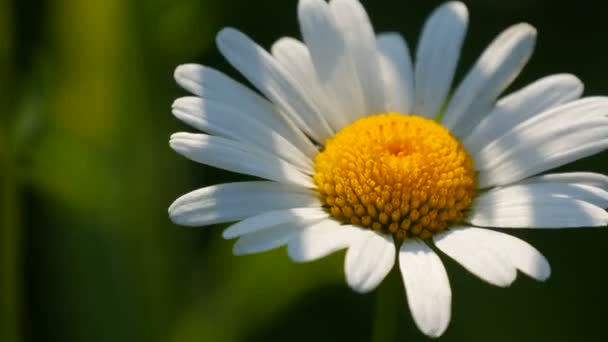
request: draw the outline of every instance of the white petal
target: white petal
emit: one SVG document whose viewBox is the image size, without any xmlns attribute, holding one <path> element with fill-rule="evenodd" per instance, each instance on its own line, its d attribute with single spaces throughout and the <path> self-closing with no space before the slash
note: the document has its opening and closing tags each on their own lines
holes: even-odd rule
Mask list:
<svg viewBox="0 0 608 342">
<path fill-rule="evenodd" d="M 309 174 L 314 174 L 314 169 L 312 160 L 276 131 L 249 116 L 246 108 L 239 109 L 213 100 L 196 97 L 182 97 L 173 102 L 172 111 L 177 118 L 202 131 L 212 134 L 228 138 L 248 144 L 254 145 L 291 163 L 299 169 Z"/>
<path fill-rule="evenodd" d="M 302 231 L 291 239 L 288 244 L 288 253 L 291 259 L 296 262 L 306 262 L 318 259 L 345 248 L 349 247 L 353 242 L 358 240 L 359 235 L 359 231 L 347 226 L 341 226 L 339 222 L 329 219 L 302 230 Z"/>
<path fill-rule="evenodd" d="M 271 250 L 283 246 L 295 235 L 303 228 L 296 224 L 285 224 L 276 226 L 256 232 L 240 237 L 234 245 L 233 250 L 233 255 L 244 255 L 257 253 Z"/>
<path fill-rule="evenodd" d="M 230 106 L 247 112 L 249 116 L 269 127 L 291 141 L 310 158 L 314 158 L 318 151 L 307 137 L 283 114 L 279 111 L 269 102 L 250 89 L 220 72 L 211 68 L 195 64 L 185 64 L 177 67 L 174 76 L 178 84 L 187 90 L 200 97 Z"/>
<path fill-rule="evenodd" d="M 468 229 L 450 228 L 450 230 L 433 237 L 435 243 L 438 248 L 462 265 L 467 270 L 481 279 L 491 284 L 502 287 L 509 286 L 516 278 L 517 273 L 515 268 L 500 250 L 496 250 L 495 246 L 490 245 L 487 235 L 480 233 L 474 228 Z"/>
<path fill-rule="evenodd" d="M 219 49 L 228 61 L 265 95 L 284 111 L 303 131 L 318 142 L 323 142 L 334 134 L 324 118 L 290 74 L 276 60 L 244 34 L 232 28 L 224 28 L 217 36 L 217 44 Z"/>
<path fill-rule="evenodd" d="M 404 39 L 397 33 L 384 33 L 378 35 L 377 40 L 378 47 L 381 55 L 381 64 L 386 104 L 386 108 L 388 112 L 396 112 L 404 114 L 411 114 L 414 100 L 414 79 L 412 62 L 409 49 Z"/>
<path fill-rule="evenodd" d="M 378 114 L 386 112 L 378 50 L 376 43 L 376 39 L 372 25 L 368 16 L 365 10 L 359 1 L 347 0 L 332 0 L 330 3 L 331 10 L 335 17 L 347 47 L 347 53 L 350 57 L 364 97 L 365 106 L 364 115 Z"/>
<path fill-rule="evenodd" d="M 494 245 L 501 249 L 503 252 L 509 259 L 513 266 L 525 274 L 537 280 L 542 281 L 548 279 L 551 273 L 551 269 L 549 264 L 545 257 L 537 250 L 532 246 L 526 242 L 518 238 L 511 235 L 493 231 L 485 230 L 491 232 L 491 236 L 494 241 Z"/>
<path fill-rule="evenodd" d="M 521 126 L 485 147 L 481 152 L 473 156 L 479 172 L 478 185 L 482 189 L 489 186 L 510 184 L 519 180 L 568 163 L 600 152 L 608 148 L 608 117 L 590 118 L 581 118 L 577 121 L 552 120 L 542 125 L 533 125 Z"/>
<path fill-rule="evenodd" d="M 503 135 L 521 123 L 534 116 L 559 105 L 578 99 L 582 94 L 584 86 L 578 78 L 569 74 L 558 74 L 543 78 L 505 97 L 498 102 L 495 107 L 475 128 L 471 134 L 464 139 L 463 143 L 470 153 L 476 153 L 492 141 Z"/>
<path fill-rule="evenodd" d="M 341 31 L 338 23 L 328 4 L 322 0 L 300 0 L 298 7 L 298 16 L 303 37 L 305 42 L 309 49 L 319 82 L 326 93 L 328 99 L 332 99 L 332 106 L 339 113 L 337 117 L 345 119 L 340 128 L 352 122 L 366 114 L 363 93 L 352 58 L 349 54 L 349 48 L 346 39 Z"/>
<path fill-rule="evenodd" d="M 448 2 L 435 10 L 425 24 L 417 49 L 415 71 L 415 102 L 413 113 L 433 119 L 439 112 L 445 102 L 451 86 L 468 24 L 468 12 L 465 5 L 460 2 Z"/>
<path fill-rule="evenodd" d="M 351 288 L 360 293 L 366 293 L 373 290 L 388 274 L 393 267 L 395 260 L 396 249 L 393 240 L 391 236 L 375 232 L 371 230 L 366 230 L 351 226 L 347 226 L 361 231 L 356 241 L 352 242 L 347 252 L 345 260 L 345 272 L 347 282 Z"/>
<path fill-rule="evenodd" d="M 528 24 L 518 24 L 507 29 L 494 40 L 482 54 L 455 92 L 447 107 L 442 123 L 457 137 L 464 137 L 469 134 L 478 122 L 490 111 L 499 95 L 517 76 L 529 59 L 532 53 L 536 38 L 536 30 Z"/>
<path fill-rule="evenodd" d="M 481 195 L 477 202 L 481 205 L 495 203 L 497 198 L 509 198 L 515 202 L 519 199 L 524 200 L 532 198 L 554 197 L 569 198 L 581 200 L 603 208 L 608 207 L 608 192 L 602 189 L 593 186 L 578 184 L 573 184 L 550 182 L 536 182 L 538 183 L 524 184 L 520 183 L 491 190 L 489 193 Z"/>
<path fill-rule="evenodd" d="M 418 328 L 427 335 L 433 337 L 441 336 L 449 324 L 451 316 L 451 290 L 447 274 L 443 264 L 435 252 L 423 242 L 417 240 L 406 240 L 402 245 L 399 252 L 399 264 L 407 295 L 407 299 L 411 313 Z"/>
<path fill-rule="evenodd" d="M 608 176 L 602 174 L 589 172 L 568 172 L 566 173 L 555 173 L 537 176 L 522 180 L 519 184 L 543 183 L 547 182 L 585 185 L 599 188 L 608 191 Z"/>
<path fill-rule="evenodd" d="M 502 233 L 484 229 L 469 227 L 454 227 L 449 230 L 433 237 L 437 247 L 459 263 L 466 269 L 483 280 L 494 285 L 504 287 L 508 286 L 516 279 L 516 270 L 519 269 L 537 280 L 546 280 L 550 274 L 550 267 L 545 258 L 534 248 L 527 243 L 515 237 Z"/>
<path fill-rule="evenodd" d="M 277 157 L 254 146 L 215 136 L 202 134 L 176 133 L 171 136 L 170 145 L 178 153 L 194 161 L 215 167 L 230 171 L 258 177 L 279 182 L 314 188 L 311 177 L 301 172 L 291 164 Z"/>
<path fill-rule="evenodd" d="M 174 223 L 189 226 L 201 226 L 241 220 L 267 211 L 303 207 L 312 207 L 319 208 L 323 205 L 319 201 L 314 191 L 298 187 L 267 181 L 244 182 L 220 184 L 196 190 L 180 197 L 169 208 L 169 215 Z"/>
<path fill-rule="evenodd" d="M 336 110 L 335 106 L 327 96 L 318 78 L 307 47 L 301 42 L 293 38 L 285 37 L 274 43 L 271 50 L 273 55 L 285 68 L 301 86 L 320 111 L 325 116 L 332 128 L 336 131 L 350 123 L 349 118 L 344 116 L 340 110 Z"/>
<path fill-rule="evenodd" d="M 583 201 L 567 198 L 529 195 L 527 199 L 522 196 L 512 196 L 508 193 L 494 192 L 492 191 L 479 196 L 474 203 L 470 214 L 466 217 L 465 221 L 477 226 L 504 228 L 567 228 L 604 226 L 608 224 L 608 213 L 603 209 Z"/>
<path fill-rule="evenodd" d="M 608 141 L 606 127 L 608 120 L 608 97 L 593 97 L 582 99 L 565 104 L 534 116 L 521 123 L 495 140 L 489 143 L 478 152 L 472 152 L 472 157 L 479 171 L 478 185 L 483 188 L 493 185 L 501 185 L 508 184 L 547 170 L 596 153 L 601 151 L 607 147 Z"/>
<path fill-rule="evenodd" d="M 329 217 L 327 213 L 321 208 L 290 208 L 292 209 L 270 211 L 248 218 L 237 223 L 224 230 L 223 235 L 224 239 L 230 239 L 248 234 L 262 230 L 266 228 L 289 223 L 296 223 L 308 225 L 312 222 L 323 220 Z"/>
</svg>

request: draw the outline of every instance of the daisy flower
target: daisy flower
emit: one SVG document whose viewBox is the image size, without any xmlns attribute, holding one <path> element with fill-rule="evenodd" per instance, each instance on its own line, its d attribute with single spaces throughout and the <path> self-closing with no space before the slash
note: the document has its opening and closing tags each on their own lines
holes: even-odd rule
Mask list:
<svg viewBox="0 0 608 342">
<path fill-rule="evenodd" d="M 492 285 L 507 287 L 515 280 L 518 271 L 542 282 L 550 276 L 550 265 L 532 245 L 503 232 L 515 228 L 558 228 L 607 226 L 608 176 L 586 172 L 538 174 L 607 149 L 608 145 L 608 97 L 581 98 L 584 84 L 571 74 L 550 75 L 505 96 L 500 97 L 526 64 L 535 46 L 536 30 L 525 22 L 508 28 L 492 41 L 457 86 L 451 87 L 468 23 L 468 11 L 461 2 L 449 2 L 436 9 L 425 23 L 414 58 L 403 38 L 397 33 L 375 33 L 363 6 L 356 0 L 300 0 L 297 11 L 303 40 L 285 37 L 275 42 L 269 53 L 238 30 L 225 28 L 217 36 L 217 46 L 226 59 L 257 89 L 258 93 L 209 67 L 191 64 L 179 66 L 174 73 L 178 84 L 196 96 L 178 98 L 173 105 L 174 116 L 204 133 L 177 133 L 171 136 L 170 145 L 178 153 L 194 161 L 214 167 L 256 177 L 261 180 L 214 185 L 191 192 L 176 200 L 169 208 L 170 218 L 179 225 L 200 226 L 237 221 L 222 233 L 226 239 L 238 238 L 233 250 L 236 255 L 258 253 L 286 245 L 289 257 L 297 262 L 311 261 L 346 248 L 344 275 L 349 286 L 360 293 L 372 291 L 398 263 L 412 317 L 420 330 L 431 337 L 440 336 L 451 321 L 451 290 L 448 277 L 437 250 L 458 262 L 467 270 Z"/>
</svg>

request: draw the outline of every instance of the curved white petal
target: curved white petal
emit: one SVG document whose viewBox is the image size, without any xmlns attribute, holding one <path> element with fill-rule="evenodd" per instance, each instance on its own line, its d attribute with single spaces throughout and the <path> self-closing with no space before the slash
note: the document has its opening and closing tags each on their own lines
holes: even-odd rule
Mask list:
<svg viewBox="0 0 608 342">
<path fill-rule="evenodd" d="M 504 253 L 492 246 L 486 234 L 482 234 L 475 230 L 471 230 L 464 228 L 453 227 L 449 230 L 433 237 L 436 246 L 446 254 L 459 263 L 470 272 L 481 279 L 496 286 L 505 287 L 509 286 L 516 278 L 516 270 Z"/>
<path fill-rule="evenodd" d="M 485 229 L 469 227 L 454 227 L 449 230 L 433 237 L 436 246 L 445 253 L 459 263 L 466 269 L 481 279 L 491 284 L 502 287 L 509 286 L 516 278 L 516 270 L 518 269 L 538 280 L 546 280 L 550 274 L 550 267 L 546 259 L 534 248 L 524 241 L 510 235 Z"/>
<path fill-rule="evenodd" d="M 288 244 L 288 254 L 293 261 L 298 262 L 306 262 L 318 259 L 348 247 L 359 238 L 359 231 L 347 226 L 341 226 L 340 223 L 332 219 L 327 219 L 303 230 L 292 238 Z"/>
<path fill-rule="evenodd" d="M 468 23 L 468 12 L 466 6 L 460 2 L 449 2 L 436 9 L 425 23 L 417 49 L 415 69 L 415 102 L 412 114 L 433 118 L 437 115 L 444 104 L 448 95 L 452 82 L 460 54 L 461 47 L 465 36 Z"/>
<path fill-rule="evenodd" d="M 359 1 L 347 0 L 332 0 L 330 3 L 330 8 L 333 13 L 346 45 L 346 51 L 352 61 L 354 70 L 361 88 L 364 99 L 365 106 L 363 115 L 377 114 L 386 112 L 378 49 L 375 34 L 369 18 L 365 10 Z"/>
<path fill-rule="evenodd" d="M 345 260 L 345 272 L 347 283 L 351 288 L 360 293 L 366 293 L 374 289 L 388 274 L 393 267 L 395 260 L 396 249 L 393 240 L 391 236 L 375 232 L 371 230 L 362 229 L 352 226 L 346 226 L 353 230 L 358 229 L 360 231 L 356 240 L 350 246 L 347 252 Z"/>
<path fill-rule="evenodd" d="M 541 131 L 548 127 L 556 127 L 578 123 L 589 120 L 599 119 L 608 117 L 608 97 L 587 97 L 555 106 L 553 105 L 543 111 L 526 115 L 514 125 L 508 125 L 500 134 L 496 134 L 494 139 L 487 140 L 485 144 L 480 151 L 471 151 L 472 155 L 480 156 L 485 150 L 495 148 L 502 140 L 509 139 L 513 142 L 521 144 L 525 141 L 514 140 L 523 132 L 530 132 Z M 533 103 L 526 101 L 520 106 L 521 110 L 526 104 L 535 107 Z"/>
<path fill-rule="evenodd" d="M 213 100 L 196 97 L 183 97 L 177 99 L 172 106 L 172 112 L 179 119 L 192 126 L 204 132 L 242 142 L 246 144 L 251 144 L 289 162 L 302 171 L 311 174 L 315 173 L 312 159 L 304 154 L 288 140 L 272 129 L 248 115 L 248 108 L 239 109 Z"/>
<path fill-rule="evenodd" d="M 608 148 L 608 117 L 590 118 L 582 118 L 576 122 L 566 121 L 555 121 L 548 122 L 542 127 L 534 125 L 521 127 L 502 137 L 487 146 L 479 153 L 473 156 L 479 172 L 478 185 L 482 189 L 489 186 L 510 184 L 519 180 L 568 163 L 600 152 Z"/>
<path fill-rule="evenodd" d="M 326 121 L 298 84 L 284 68 L 269 54 L 244 34 L 232 28 L 225 28 L 219 32 L 216 39 L 218 47 L 227 60 L 266 96 L 281 109 L 307 134 L 318 142 L 322 143 L 334 133 Z"/>
<path fill-rule="evenodd" d="M 283 183 L 292 184 L 305 187 L 314 188 L 311 177 L 301 172 L 291 164 L 277 157 L 254 146 L 215 136 L 203 134 L 176 133 L 171 136 L 170 145 L 176 152 L 194 161 L 215 167 L 230 171 L 258 177 Z"/>
<path fill-rule="evenodd" d="M 538 281 L 546 281 L 550 276 L 551 272 L 551 268 L 549 263 L 543 255 L 535 248 L 526 242 L 518 238 L 511 235 L 493 231 L 485 230 L 490 232 L 491 240 L 493 240 L 493 245 L 502 250 L 506 257 L 508 257 L 513 266 L 525 274 Z"/>
<path fill-rule="evenodd" d="M 447 107 L 442 122 L 457 137 L 462 138 L 469 134 L 478 122 L 490 111 L 499 95 L 518 75 L 529 59 L 534 48 L 536 37 L 536 30 L 528 24 L 518 24 L 507 29 L 496 38 L 482 54 L 456 90 Z"/>
<path fill-rule="evenodd" d="M 492 191 L 481 195 L 476 199 L 471 209 L 471 213 L 466 217 L 465 221 L 476 226 L 504 228 L 566 228 L 608 226 L 608 213 L 603 209 L 586 202 L 574 199 L 531 194 L 527 198 L 523 196 L 516 196 L 498 191 Z"/>
<path fill-rule="evenodd" d="M 577 99 L 582 95 L 584 87 L 582 82 L 575 75 L 565 74 L 558 74 L 545 77 L 499 100 L 495 107 L 475 128 L 472 133 L 464 139 L 463 143 L 470 153 L 476 153 L 491 142 L 508 132 L 521 123 L 534 116 L 557 106 Z"/>
<path fill-rule="evenodd" d="M 223 233 L 223 237 L 226 239 L 231 239 L 279 225 L 291 223 L 296 223 L 306 225 L 328 218 L 330 216 L 321 208 L 292 208 L 290 209 L 269 211 L 243 220 L 227 228 Z"/>
<path fill-rule="evenodd" d="M 479 151 L 471 154 L 479 171 L 478 185 L 483 188 L 494 185 L 502 185 L 512 183 L 519 180 L 550 169 L 599 152 L 608 147 L 608 97 L 594 97 L 582 99 L 565 104 L 536 115 L 521 123 L 498 138 L 490 142 Z"/>
<path fill-rule="evenodd" d="M 268 101 L 247 87 L 216 70 L 208 67 L 196 64 L 185 64 L 178 66 L 175 70 L 174 77 L 179 85 L 185 89 L 200 97 L 230 106 L 245 111 L 251 117 L 288 139 L 311 159 L 319 152 L 312 143 L 292 121 Z"/>
<path fill-rule="evenodd" d="M 311 57 L 308 48 L 301 42 L 293 38 L 287 37 L 283 37 L 274 43 L 271 49 L 273 55 L 284 67 L 302 87 L 303 91 L 305 91 L 335 131 L 349 124 L 349 117 L 344 115 L 340 108 L 328 97 L 321 84 L 317 76 L 316 71 L 312 63 Z"/>
<path fill-rule="evenodd" d="M 554 182 L 539 182 L 524 184 L 520 183 L 491 190 L 486 194 L 481 195 L 477 202 L 480 205 L 491 205 L 499 198 L 503 199 L 508 198 L 512 201 L 517 201 L 518 199 L 525 200 L 532 198 L 555 197 L 568 198 L 575 199 L 587 202 L 599 207 L 604 208 L 608 207 L 608 191 L 593 186 L 581 184 L 573 184 Z"/>
<path fill-rule="evenodd" d="M 182 196 L 173 202 L 168 210 L 171 220 L 177 224 L 189 226 L 202 226 L 226 222 L 238 221 L 267 211 L 305 207 L 320 208 L 322 205 L 314 191 L 299 187 L 266 181 L 253 181 L 249 182 L 228 183 L 211 186 L 196 190 Z"/>
<path fill-rule="evenodd" d="M 233 255 L 244 255 L 257 253 L 271 250 L 283 246 L 303 228 L 297 224 L 290 223 L 276 226 L 246 235 L 239 238 L 233 247 Z"/>
<path fill-rule="evenodd" d="M 420 240 L 406 240 L 402 245 L 399 252 L 399 264 L 407 295 L 407 299 L 411 313 L 418 328 L 427 335 L 433 337 L 441 336 L 449 324 L 451 316 L 451 289 L 446 271 L 442 262 L 433 250 Z"/>
<path fill-rule="evenodd" d="M 548 183 L 561 183 L 585 185 L 595 187 L 608 191 L 608 176 L 602 174 L 590 172 L 568 172 L 564 173 L 555 173 L 542 175 L 528 178 L 519 182 L 519 184 Z"/>
<path fill-rule="evenodd" d="M 377 42 L 380 53 L 380 61 L 384 86 L 385 99 L 386 103 L 385 107 L 388 112 L 396 112 L 404 114 L 411 114 L 414 100 L 414 80 L 413 67 L 409 49 L 404 39 L 397 33 L 382 33 L 377 36 Z"/>
<path fill-rule="evenodd" d="M 304 41 L 308 47 L 317 76 L 323 90 L 332 101 L 332 105 L 339 114 L 339 118 L 345 119 L 340 128 L 353 121 L 365 114 L 365 104 L 361 87 L 351 58 L 348 53 L 347 43 L 341 32 L 335 17 L 331 11 L 330 7 L 324 0 L 300 0 L 298 7 L 298 16 Z"/>
</svg>

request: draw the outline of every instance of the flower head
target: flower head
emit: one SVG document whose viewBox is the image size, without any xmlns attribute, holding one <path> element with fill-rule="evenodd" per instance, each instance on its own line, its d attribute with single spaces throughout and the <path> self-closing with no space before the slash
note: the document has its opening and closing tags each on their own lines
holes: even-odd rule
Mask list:
<svg viewBox="0 0 608 342">
<path fill-rule="evenodd" d="M 285 246 L 294 262 L 310 261 L 346 248 L 345 269 L 347 283 L 359 293 L 373 290 L 398 262 L 414 321 L 425 334 L 438 337 L 447 329 L 451 311 L 451 289 L 445 268 L 431 244 L 481 279 L 498 286 L 509 286 L 515 279 L 518 270 L 539 281 L 549 278 L 551 268 L 543 256 L 528 243 L 492 228 L 559 228 L 605 226 L 608 222 L 608 177 L 587 172 L 538 174 L 608 148 L 608 97 L 580 98 L 584 86 L 574 75 L 550 75 L 504 97 L 499 97 L 524 67 L 534 49 L 536 30 L 528 24 L 517 24 L 504 31 L 488 46 L 452 93 L 452 83 L 468 21 L 467 9 L 461 2 L 449 2 L 436 9 L 425 23 L 413 63 L 407 43 L 396 33 L 375 34 L 363 6 L 356 0 L 300 0 L 298 11 L 303 41 L 282 37 L 272 46 L 271 55 L 239 31 L 228 28 L 217 34 L 219 51 L 258 89 L 262 96 L 211 68 L 189 64 L 176 68 L 176 81 L 196 96 L 179 98 L 173 105 L 174 116 L 207 134 L 175 133 L 169 143 L 179 153 L 195 161 L 264 180 L 214 185 L 182 196 L 169 207 L 170 217 L 178 224 L 198 226 L 239 221 L 224 231 L 224 238 L 237 238 L 234 254 L 250 254 Z"/>
</svg>

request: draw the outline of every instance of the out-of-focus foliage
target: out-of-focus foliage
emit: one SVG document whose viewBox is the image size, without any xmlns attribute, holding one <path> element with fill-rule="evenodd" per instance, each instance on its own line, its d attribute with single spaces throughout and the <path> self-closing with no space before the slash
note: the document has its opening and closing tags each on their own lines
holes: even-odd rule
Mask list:
<svg viewBox="0 0 608 342">
<path fill-rule="evenodd" d="M 239 180 L 240 176 L 197 165 L 176 155 L 168 148 L 167 139 L 173 131 L 190 130 L 169 115 L 172 100 L 184 93 L 175 86 L 171 75 L 176 64 L 191 62 L 205 63 L 241 79 L 221 58 L 213 45 L 214 33 L 224 26 L 237 26 L 266 46 L 282 35 L 297 35 L 296 1 L 188 0 L 0 0 L 0 253 L 0 341 L 113 341 L 301 341 L 370 340 L 373 317 L 373 295 L 356 295 L 346 287 L 342 272 L 343 255 L 339 254 L 311 264 L 293 264 L 282 250 L 246 257 L 231 256 L 231 243 L 220 239 L 220 226 L 196 229 L 173 226 L 165 211 L 173 199 L 188 191 L 211 184 Z M 607 232 L 596 229 L 584 231 L 517 232 L 540 249 L 553 264 L 553 277 L 543 285 L 524 278 L 506 290 L 485 285 L 445 258 L 454 293 L 453 320 L 444 340 L 540 341 L 605 340 L 604 321 L 608 298 L 604 289 Z M 575 73 L 585 80 L 589 94 L 608 93 L 608 48 L 603 44 L 605 3 L 588 6 L 567 0 L 504 1 L 479 0 L 469 1 L 472 23 L 461 65 L 470 65 L 485 45 L 505 26 L 526 19 L 540 30 L 538 51 L 517 86 L 546 74 L 566 71 Z M 378 30 L 395 30 L 403 33 L 413 46 L 425 17 L 439 1 L 367 0 L 365 4 Z M 404 307 L 398 326 L 401 340 L 424 340 L 411 321 L 402 295 L 393 299 Z M 564 168 L 608 173 L 606 152 Z"/>
</svg>

